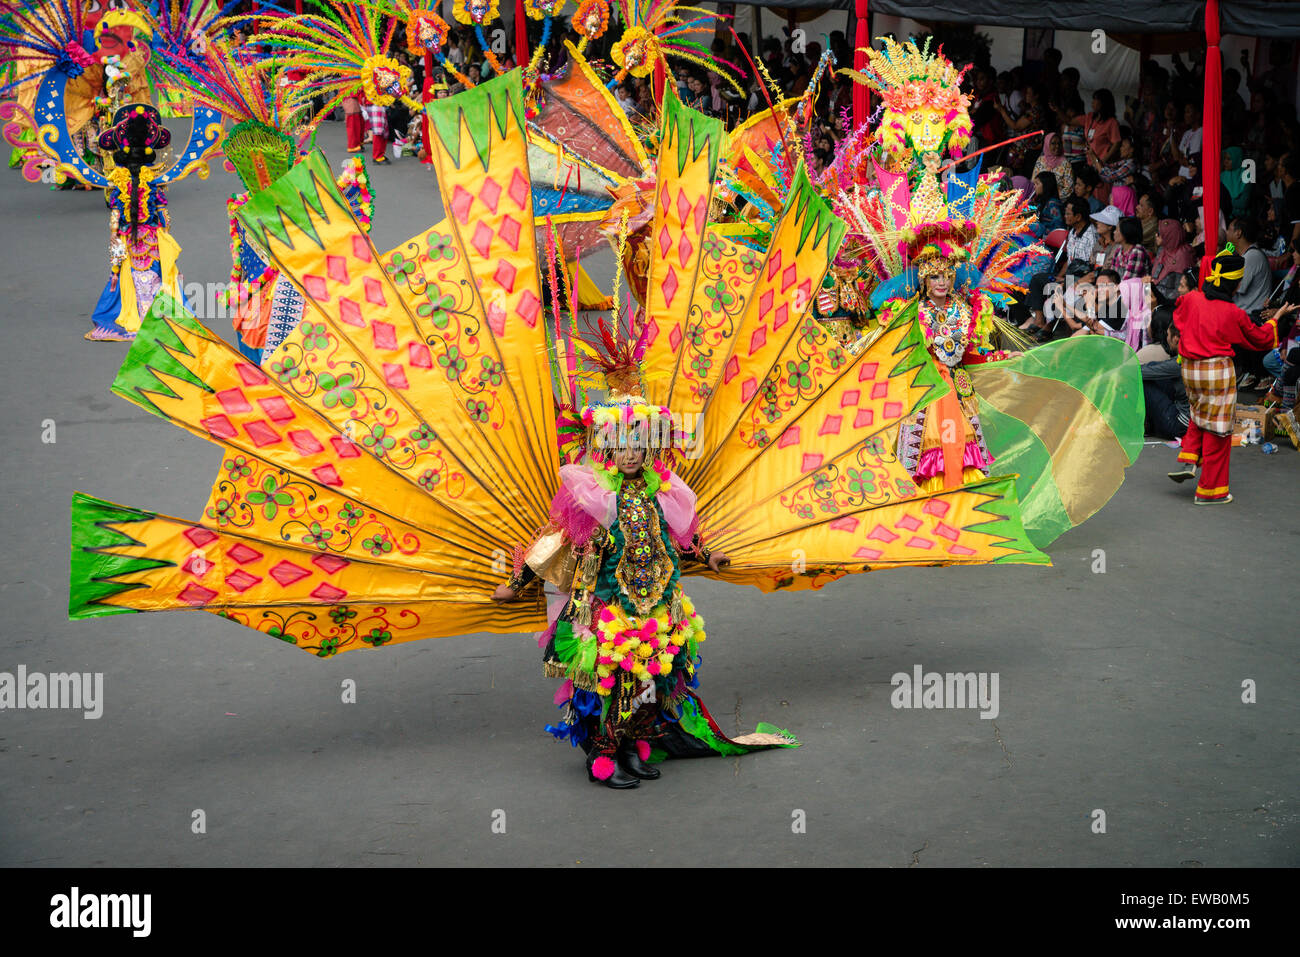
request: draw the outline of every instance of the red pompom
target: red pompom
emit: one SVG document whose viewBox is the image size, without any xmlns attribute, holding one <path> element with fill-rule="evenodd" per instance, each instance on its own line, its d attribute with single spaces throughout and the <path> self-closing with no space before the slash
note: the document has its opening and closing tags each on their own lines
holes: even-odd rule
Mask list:
<svg viewBox="0 0 1300 957">
<path fill-rule="evenodd" d="M 602 755 L 596 758 L 592 765 L 592 772 L 595 777 L 600 780 L 607 780 L 614 774 L 616 767 L 614 760 L 607 756 Z"/>
<path fill-rule="evenodd" d="M 651 747 L 647 741 L 639 740 L 635 742 L 635 744 L 638 756 L 642 762 L 648 761 L 651 753 Z"/>
</svg>

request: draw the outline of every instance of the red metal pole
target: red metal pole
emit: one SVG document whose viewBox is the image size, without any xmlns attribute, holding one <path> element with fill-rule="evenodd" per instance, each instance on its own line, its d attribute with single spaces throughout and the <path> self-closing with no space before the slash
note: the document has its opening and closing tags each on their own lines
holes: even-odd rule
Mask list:
<svg viewBox="0 0 1300 957">
<path fill-rule="evenodd" d="M 303 0 L 295 0 L 295 11 L 296 15 L 301 16 L 303 13 Z"/>
<path fill-rule="evenodd" d="M 1203 128 L 1201 166 L 1203 189 L 1203 214 L 1205 233 L 1205 256 L 1201 265 L 1201 278 L 1209 271 L 1211 260 L 1218 251 L 1218 228 L 1220 208 L 1222 75 L 1222 56 L 1218 0 L 1207 0 L 1205 15 L 1206 51 L 1204 82 Z"/>
<path fill-rule="evenodd" d="M 868 0 L 855 0 L 856 27 L 854 45 L 853 68 L 860 72 L 865 70 L 868 61 L 864 51 L 871 45 L 868 26 Z M 864 125 L 870 116 L 870 98 L 868 89 L 863 85 L 855 83 L 853 90 L 853 112 L 855 128 Z"/>
</svg>

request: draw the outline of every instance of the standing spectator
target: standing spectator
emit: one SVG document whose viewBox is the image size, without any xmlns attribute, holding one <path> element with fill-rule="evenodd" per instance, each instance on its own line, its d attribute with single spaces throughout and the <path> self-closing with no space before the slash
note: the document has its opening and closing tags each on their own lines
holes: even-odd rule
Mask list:
<svg viewBox="0 0 1300 957">
<path fill-rule="evenodd" d="M 1115 159 L 1119 152 L 1120 132 L 1118 122 L 1115 117 L 1115 105 L 1113 95 L 1109 89 L 1102 88 L 1096 91 L 1092 98 L 1091 111 L 1085 115 L 1083 123 L 1085 139 L 1087 144 L 1086 161 L 1095 168 L 1100 169 Z"/>
<path fill-rule="evenodd" d="M 1300 181 L 1295 174 L 1300 173 L 1300 161 L 1293 159 L 1292 154 L 1288 153 L 1280 157 L 1277 164 L 1280 179 L 1283 185 L 1283 221 L 1280 225 L 1283 233 L 1290 227 L 1291 240 L 1300 239 Z"/>
<path fill-rule="evenodd" d="M 1069 94 L 1061 108 L 1056 110 L 1056 114 L 1061 120 L 1061 135 L 1063 156 L 1072 163 L 1085 159 L 1087 144 L 1084 128 L 1083 103 L 1077 92 Z"/>
<path fill-rule="evenodd" d="M 1198 157 L 1201 152 L 1203 131 L 1199 109 L 1195 103 L 1188 102 L 1184 108 L 1184 130 L 1172 154 L 1174 160 L 1179 166 L 1179 174 L 1185 178 L 1189 177 L 1189 168 L 1193 157 Z"/>
<path fill-rule="evenodd" d="M 1041 87 L 1031 85 L 1026 88 L 1022 104 L 1023 110 L 1017 117 L 1010 109 L 1000 102 L 996 106 L 1007 129 L 1010 136 L 1044 129 L 1047 124 L 1047 120 Z M 1016 173 L 1023 174 L 1028 168 L 1029 161 L 1034 155 L 1034 138 L 1025 138 L 1011 144 L 1007 149 L 1007 158 L 1006 165 Z"/>
</svg>

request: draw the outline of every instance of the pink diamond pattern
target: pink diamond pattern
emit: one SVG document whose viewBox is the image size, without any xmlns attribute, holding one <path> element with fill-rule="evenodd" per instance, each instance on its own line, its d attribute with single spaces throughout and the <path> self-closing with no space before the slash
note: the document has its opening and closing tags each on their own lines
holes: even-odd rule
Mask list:
<svg viewBox="0 0 1300 957">
<path fill-rule="evenodd" d="M 252 575 L 242 569 L 238 569 L 225 578 L 225 583 L 230 587 L 241 593 L 262 581 L 261 577 Z"/>
<path fill-rule="evenodd" d="M 516 267 L 506 260 L 500 260 L 493 276 L 494 281 L 509 293 L 513 293 L 517 272 Z"/>
<path fill-rule="evenodd" d="M 917 536 L 913 536 L 906 544 L 907 547 L 914 548 L 919 548 L 928 550 L 934 547 L 934 541 Z"/>
<path fill-rule="evenodd" d="M 783 271 L 780 290 L 783 294 L 797 279 L 797 271 L 795 265 L 792 264 Z"/>
<path fill-rule="evenodd" d="M 502 191 L 500 186 L 493 178 L 487 178 L 479 194 L 479 199 L 485 203 L 494 215 L 496 214 L 499 200 Z"/>
<path fill-rule="evenodd" d="M 206 528 L 198 527 L 191 527 L 182 533 L 183 537 L 190 541 L 195 547 L 203 547 L 214 540 L 218 538 L 218 534 Z"/>
<path fill-rule="evenodd" d="M 741 385 L 741 401 L 747 403 L 757 390 L 757 381 L 754 377 L 750 377 Z"/>
<path fill-rule="evenodd" d="M 309 571 L 284 559 L 269 570 L 269 575 L 282 586 L 287 586 L 313 574 Z"/>
<path fill-rule="evenodd" d="M 760 326 L 752 333 L 749 348 L 749 355 L 752 355 L 766 344 L 766 326 Z"/>
<path fill-rule="evenodd" d="M 530 328 L 534 328 L 537 321 L 537 316 L 540 309 L 540 301 L 531 289 L 525 289 L 521 295 L 515 312 L 521 317 Z"/>
<path fill-rule="evenodd" d="M 783 302 L 777 309 L 773 318 L 773 326 L 774 330 L 778 330 L 789 320 L 789 312 L 788 305 Z"/>
<path fill-rule="evenodd" d="M 201 606 L 206 604 L 217 595 L 217 592 L 194 583 L 190 583 L 177 595 L 181 601 L 192 606 Z"/>
<path fill-rule="evenodd" d="M 843 417 L 839 415 L 828 415 L 825 419 L 818 433 L 820 435 L 839 434 L 841 427 Z"/>
<path fill-rule="evenodd" d="M 338 457 L 342 459 L 359 457 L 361 453 L 356 444 L 344 436 L 333 436 L 330 440 L 331 445 L 333 446 Z"/>
<path fill-rule="evenodd" d="M 374 321 L 371 325 L 373 342 L 376 349 L 389 351 L 397 349 L 397 341 L 394 327 L 390 322 Z"/>
<path fill-rule="evenodd" d="M 432 360 L 430 350 L 424 344 L 412 342 L 408 345 L 409 363 L 414 367 L 428 369 L 432 367 Z"/>
<path fill-rule="evenodd" d="M 859 519 L 853 516 L 843 516 L 828 523 L 828 528 L 836 531 L 855 532 L 860 523 Z"/>
<path fill-rule="evenodd" d="M 853 389 L 845 392 L 842 396 L 840 405 L 842 409 L 857 404 L 859 400 L 860 394 L 859 390 Z"/>
<path fill-rule="evenodd" d="M 277 396 L 257 400 L 259 405 L 273 422 L 279 423 L 289 421 L 297 417 L 284 398 Z"/>
<path fill-rule="evenodd" d="M 806 473 L 817 468 L 822 464 L 824 457 L 821 453 L 804 453 L 801 465 L 801 471 Z"/>
<path fill-rule="evenodd" d="M 383 371 L 386 383 L 393 388 L 405 390 L 409 388 L 409 384 L 403 367 L 399 364 L 383 363 Z"/>
<path fill-rule="evenodd" d="M 204 577 L 212 567 L 212 563 L 207 560 L 202 554 L 198 555 L 193 555 L 181 566 L 181 570 L 187 574 L 194 575 L 200 578 Z"/>
<path fill-rule="evenodd" d="M 499 230 L 499 234 L 504 241 L 509 245 L 512 250 L 518 251 L 521 228 L 519 223 L 513 217 L 506 215 L 503 220 Z"/>
<path fill-rule="evenodd" d="M 323 277 L 312 275 L 304 275 L 302 278 L 302 283 L 308 294 L 312 298 L 321 302 L 327 302 L 330 298 L 327 284 Z"/>
<path fill-rule="evenodd" d="M 790 446 L 799 444 L 801 435 L 801 426 L 795 425 L 787 429 L 782 435 L 778 443 L 778 448 L 786 448 Z"/>
<path fill-rule="evenodd" d="M 950 503 L 937 499 L 929 499 L 921 509 L 926 514 L 942 518 L 949 511 L 951 507 Z"/>
<path fill-rule="evenodd" d="M 675 323 L 669 335 L 668 339 L 671 349 L 676 352 L 683 338 L 679 322 Z"/>
<path fill-rule="evenodd" d="M 335 468 L 332 464 L 326 464 L 312 470 L 312 474 L 320 483 L 328 486 L 337 487 L 342 486 L 342 481 Z"/>
<path fill-rule="evenodd" d="M 903 416 L 903 406 L 900 402 L 893 401 L 885 403 L 883 410 L 884 417 L 892 419 Z"/>
<path fill-rule="evenodd" d="M 867 536 L 868 540 L 876 540 L 891 543 L 899 538 L 897 534 L 884 527 L 883 525 L 877 524 Z"/>
<path fill-rule="evenodd" d="M 883 551 L 866 547 L 861 547 L 855 553 L 855 557 L 870 561 L 879 559 L 884 554 Z"/>
<path fill-rule="evenodd" d="M 244 429 L 254 443 L 260 448 L 279 443 L 283 439 L 263 418 L 244 424 Z"/>
<path fill-rule="evenodd" d="M 297 452 L 304 457 L 315 455 L 323 451 L 323 447 L 319 441 L 310 431 L 299 429 L 288 433 L 288 437 Z"/>
<path fill-rule="evenodd" d="M 464 225 L 468 219 L 469 212 L 473 202 L 473 196 L 461 186 L 457 185 L 454 189 L 450 205 L 453 213 L 460 224 Z"/>
<path fill-rule="evenodd" d="M 237 415 L 249 412 L 253 409 L 239 388 L 233 388 L 216 393 L 216 397 L 226 412 L 233 415 Z"/>
<path fill-rule="evenodd" d="M 311 597 L 321 601 L 335 602 L 340 600 L 347 595 L 347 591 L 327 583 L 322 583 L 310 593 Z"/>
<path fill-rule="evenodd" d="M 517 207 L 522 210 L 528 207 L 529 184 L 527 179 L 517 168 L 513 173 L 510 185 L 508 189 L 508 194 Z"/>
<path fill-rule="evenodd" d="M 697 202 L 694 209 L 694 222 L 697 233 L 702 233 L 705 224 L 707 212 L 707 207 L 704 198 L 701 197 Z"/>
<path fill-rule="evenodd" d="M 774 300 L 774 293 L 769 289 L 762 294 L 759 300 L 759 318 L 764 318 L 772 308 Z"/>
<path fill-rule="evenodd" d="M 346 298 L 340 298 L 339 303 L 339 314 L 341 321 L 355 327 L 365 327 L 365 321 L 362 315 L 360 307 L 354 300 Z"/>
<path fill-rule="evenodd" d="M 859 368 L 858 381 L 863 382 L 874 379 L 877 373 L 879 367 L 879 363 L 863 363 Z"/>
<path fill-rule="evenodd" d="M 895 523 L 895 528 L 901 528 L 907 531 L 915 531 L 922 526 L 922 522 L 914 516 L 910 515 L 904 515 L 899 521 Z"/>
<path fill-rule="evenodd" d="M 666 256 L 668 251 L 671 246 L 671 237 L 666 225 L 661 230 L 659 237 L 660 256 Z"/>
<path fill-rule="evenodd" d="M 767 271 L 767 279 L 771 280 L 780 269 L 782 260 L 782 251 L 778 248 L 768 262 Z"/>
<path fill-rule="evenodd" d="M 481 257 L 486 258 L 488 254 L 493 236 L 493 230 L 481 220 L 476 223 L 471 240 L 471 244 Z"/>
<path fill-rule="evenodd" d="M 666 214 L 670 208 L 669 188 L 665 184 L 661 190 L 660 200 L 662 211 Z"/>
<path fill-rule="evenodd" d="M 330 278 L 338 283 L 346 285 L 350 282 L 350 277 L 345 257 L 333 255 L 326 256 L 327 273 Z"/>
<path fill-rule="evenodd" d="M 737 357 L 731 356 L 724 368 L 723 380 L 725 384 L 729 384 L 739 371 L 739 363 Z"/>
<path fill-rule="evenodd" d="M 876 383 L 873 387 L 870 394 L 872 399 L 878 399 L 883 398 L 887 395 L 889 390 L 888 383 L 884 381 Z"/>
<path fill-rule="evenodd" d="M 257 561 L 263 558 L 263 553 L 242 543 L 237 543 L 226 551 L 227 556 L 239 564 L 246 564 L 250 562 Z"/>
<path fill-rule="evenodd" d="M 227 439 L 237 435 L 237 430 L 225 415 L 218 415 L 199 420 L 201 424 L 209 434 L 215 437 Z"/>
<path fill-rule="evenodd" d="M 383 307 L 387 306 L 386 298 L 384 294 L 382 284 L 377 280 L 372 277 L 367 277 L 363 280 L 364 294 L 366 301 L 373 305 Z"/>
<path fill-rule="evenodd" d="M 675 270 L 669 265 L 668 273 L 661 286 L 665 301 L 665 306 L 671 306 L 672 301 L 679 287 L 679 282 L 677 278 Z"/>
<path fill-rule="evenodd" d="M 958 539 L 960 533 L 956 529 L 944 522 L 939 522 L 934 529 L 935 534 L 954 542 Z"/>
<path fill-rule="evenodd" d="M 504 310 L 495 301 L 489 304 L 487 311 L 487 318 L 488 324 L 494 335 L 500 336 L 504 334 L 506 314 Z"/>
<path fill-rule="evenodd" d="M 947 549 L 948 553 L 957 556 L 970 556 L 976 554 L 975 550 L 967 546 L 954 544 Z"/>
<path fill-rule="evenodd" d="M 333 555 L 324 554 L 316 556 L 312 559 L 312 563 L 322 570 L 327 575 L 331 575 L 351 564 L 348 560 Z"/>
<path fill-rule="evenodd" d="M 855 429 L 861 429 L 872 425 L 874 418 L 874 412 L 870 409 L 860 409 L 855 416 L 853 425 Z"/>
<path fill-rule="evenodd" d="M 248 386 L 256 386 L 265 384 L 267 381 L 267 377 L 260 369 L 246 362 L 240 362 L 236 364 L 236 370 L 244 384 Z"/>
<path fill-rule="evenodd" d="M 365 263 L 372 262 L 372 255 L 368 241 L 365 237 L 354 233 L 351 239 L 353 251 L 353 256 Z"/>
<path fill-rule="evenodd" d="M 691 211 L 691 204 L 684 190 L 679 189 L 677 200 L 677 210 L 679 223 L 684 227 L 688 224 Z"/>
<path fill-rule="evenodd" d="M 694 251 L 694 246 L 687 235 L 683 234 L 680 239 L 678 249 L 679 265 L 685 268 L 691 257 Z"/>
</svg>

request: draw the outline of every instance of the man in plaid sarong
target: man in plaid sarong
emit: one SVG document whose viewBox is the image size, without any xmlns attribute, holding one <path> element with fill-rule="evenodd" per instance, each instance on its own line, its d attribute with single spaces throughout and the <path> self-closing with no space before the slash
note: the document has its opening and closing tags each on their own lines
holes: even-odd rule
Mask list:
<svg viewBox="0 0 1300 957">
<path fill-rule="evenodd" d="M 362 98 L 361 112 L 366 124 L 366 128 L 372 140 L 372 159 L 374 163 L 382 165 L 387 162 L 386 151 L 388 143 L 388 133 L 389 129 L 385 107 L 374 104 L 367 99 Z"/>
<path fill-rule="evenodd" d="M 1179 468 L 1168 476 L 1178 483 L 1195 477 L 1198 464 L 1202 468 L 1194 499 L 1197 505 L 1224 504 L 1232 501 L 1228 477 L 1236 397 L 1236 383 L 1232 357 L 1235 344 L 1262 350 L 1279 340 L 1279 323 L 1289 331 L 1295 306 L 1280 311 L 1267 322 L 1257 326 L 1244 311 L 1231 301 L 1244 272 L 1244 262 L 1229 243 L 1215 259 L 1200 291 L 1193 290 L 1179 298 L 1173 317 L 1179 336 L 1178 348 L 1183 378 L 1192 413 L 1178 458 Z"/>
</svg>

